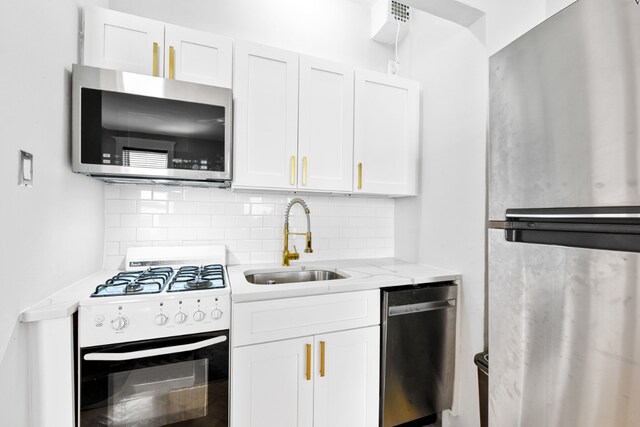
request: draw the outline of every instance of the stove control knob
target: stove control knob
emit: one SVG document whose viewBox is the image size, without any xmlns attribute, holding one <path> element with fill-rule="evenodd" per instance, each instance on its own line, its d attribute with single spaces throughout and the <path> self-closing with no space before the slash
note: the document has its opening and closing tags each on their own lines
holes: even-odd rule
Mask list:
<svg viewBox="0 0 640 427">
<path fill-rule="evenodd" d="M 175 319 L 176 323 L 180 324 L 185 322 L 187 320 L 187 316 L 185 313 L 181 312 L 180 312 L 175 315 Z"/>
<path fill-rule="evenodd" d="M 120 316 L 111 321 L 112 328 L 117 331 L 120 331 L 124 329 L 128 326 L 128 320 L 126 317 Z"/>
<path fill-rule="evenodd" d="M 222 317 L 223 313 L 220 309 L 216 308 L 211 313 L 212 318 L 215 319 L 219 319 Z"/>
<path fill-rule="evenodd" d="M 206 314 L 203 311 L 199 310 L 194 313 L 193 317 L 195 321 L 199 322 L 205 319 Z"/>
<path fill-rule="evenodd" d="M 155 317 L 155 321 L 156 325 L 161 326 L 162 326 L 166 324 L 168 320 L 168 316 L 162 313 L 160 313 Z"/>
</svg>

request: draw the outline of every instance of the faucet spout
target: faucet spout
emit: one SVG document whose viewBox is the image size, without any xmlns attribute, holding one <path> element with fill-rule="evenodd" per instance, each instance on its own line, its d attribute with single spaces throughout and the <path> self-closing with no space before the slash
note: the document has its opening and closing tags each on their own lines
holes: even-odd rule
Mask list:
<svg viewBox="0 0 640 427">
<path fill-rule="evenodd" d="M 310 225 L 310 211 L 305 201 L 300 198 L 294 198 L 288 204 L 285 212 L 284 227 L 284 245 L 282 266 L 290 266 L 289 260 L 299 260 L 299 255 L 294 245 L 294 253 L 289 252 L 288 242 L 289 238 L 289 235 L 305 235 L 306 239 L 305 253 L 313 253 L 312 245 L 312 241 Z M 291 208 L 295 204 L 300 204 L 305 211 L 307 222 L 307 233 L 289 233 L 289 217 Z"/>
</svg>

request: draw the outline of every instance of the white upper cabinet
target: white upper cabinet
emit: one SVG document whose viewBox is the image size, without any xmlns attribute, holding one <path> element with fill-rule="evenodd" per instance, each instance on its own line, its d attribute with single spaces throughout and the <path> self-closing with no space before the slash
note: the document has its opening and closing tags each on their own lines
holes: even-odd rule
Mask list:
<svg viewBox="0 0 640 427">
<path fill-rule="evenodd" d="M 165 65 L 164 77 L 173 79 L 229 88 L 232 88 L 232 50 L 233 44 L 232 39 L 217 35 L 174 25 L 165 24 L 165 51 L 168 56 Z"/>
<path fill-rule="evenodd" d="M 417 194 L 417 178 L 419 147 L 419 84 L 415 81 L 364 70 L 357 70 L 355 76 L 354 158 L 354 193 L 395 195 L 397 196 Z"/>
<path fill-rule="evenodd" d="M 232 88 L 232 40 L 229 38 L 107 9 L 88 7 L 84 9 L 83 64 L 96 67 L 113 69 L 223 87 Z"/>
<path fill-rule="evenodd" d="M 234 187 L 268 188 L 289 190 L 296 189 L 297 183 L 298 84 L 298 55 L 294 53 L 251 43 L 237 42 L 235 48 L 234 77 L 234 126 L 235 131 L 234 152 Z"/>
<path fill-rule="evenodd" d="M 354 74 L 353 67 L 310 57 L 302 56 L 300 60 L 299 93 L 298 166 L 298 189 L 340 192 L 350 192 L 352 188 L 353 130 L 353 79 Z"/>
<path fill-rule="evenodd" d="M 84 65 L 158 76 L 162 75 L 164 55 L 164 24 L 160 22 L 111 10 L 87 6 L 84 10 L 84 26 L 83 59 Z"/>
</svg>

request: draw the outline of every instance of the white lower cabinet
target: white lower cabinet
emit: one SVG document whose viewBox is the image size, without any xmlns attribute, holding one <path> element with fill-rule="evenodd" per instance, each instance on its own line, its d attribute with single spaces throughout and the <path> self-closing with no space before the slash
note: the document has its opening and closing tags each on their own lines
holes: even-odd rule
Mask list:
<svg viewBox="0 0 640 427">
<path fill-rule="evenodd" d="M 313 427 L 313 382 L 306 379 L 306 345 L 312 343 L 312 337 L 285 340 L 276 342 L 248 346 L 234 349 L 232 379 L 232 425 L 238 427 L 242 426 L 263 427 Z"/>
<path fill-rule="evenodd" d="M 369 327 L 234 348 L 232 380 L 232 425 L 236 427 L 378 427 L 379 397 L 379 325 Z"/>
<path fill-rule="evenodd" d="M 380 290 L 361 291 L 234 303 L 232 316 L 231 427 L 378 427 L 379 409 L 380 321 Z"/>
<path fill-rule="evenodd" d="M 380 329 L 378 325 L 371 327 L 314 336 L 316 362 L 314 372 L 314 427 L 377 427 L 379 416 L 379 377 Z M 322 348 L 324 342 L 324 373 L 321 369 L 322 359 Z"/>
</svg>

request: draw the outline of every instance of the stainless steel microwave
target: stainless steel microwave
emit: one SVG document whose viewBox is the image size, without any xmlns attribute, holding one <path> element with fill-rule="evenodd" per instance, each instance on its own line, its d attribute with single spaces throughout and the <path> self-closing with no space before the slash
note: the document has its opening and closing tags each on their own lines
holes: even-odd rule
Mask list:
<svg viewBox="0 0 640 427">
<path fill-rule="evenodd" d="M 76 172 L 115 182 L 141 181 L 170 184 L 228 185 L 232 177 L 232 93 L 230 89 L 74 64 L 72 79 L 72 170 Z"/>
</svg>

